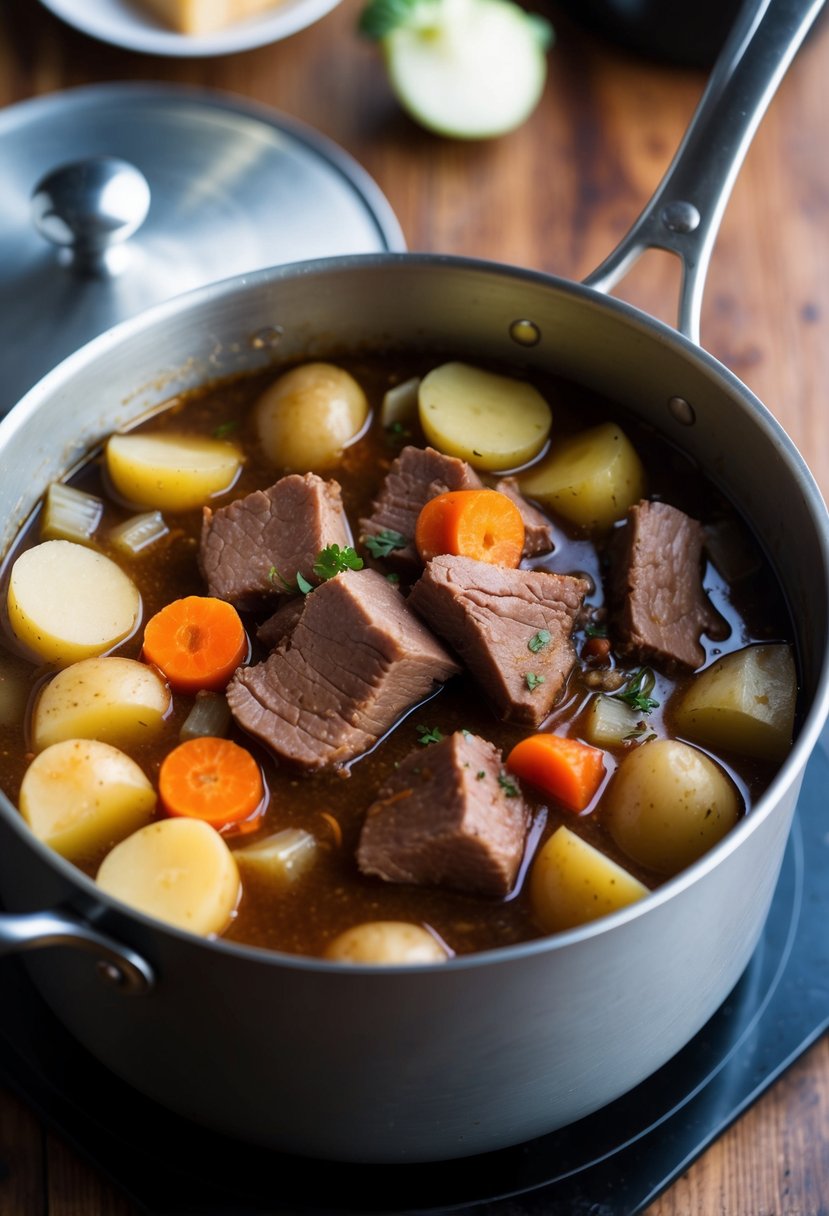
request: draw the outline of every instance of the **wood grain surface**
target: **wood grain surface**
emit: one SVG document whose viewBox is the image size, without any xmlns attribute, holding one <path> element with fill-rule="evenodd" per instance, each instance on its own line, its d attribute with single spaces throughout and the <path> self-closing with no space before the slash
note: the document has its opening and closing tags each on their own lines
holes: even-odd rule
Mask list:
<svg viewBox="0 0 829 1216">
<path fill-rule="evenodd" d="M 90 82 L 155 79 L 214 87 L 275 106 L 321 130 L 348 150 L 378 182 L 395 210 L 411 249 L 474 255 L 549 271 L 569 278 L 581 278 L 609 252 L 657 185 L 705 84 L 702 73 L 644 62 L 587 36 L 550 9 L 558 30 L 547 91 L 537 112 L 518 132 L 495 142 L 468 145 L 433 138 L 405 120 L 391 97 L 377 53 L 354 34 L 359 0 L 346 0 L 317 25 L 278 44 L 227 57 L 193 60 L 158 59 L 105 46 L 65 26 L 33 0 L 4 0 L 0 7 L 0 106 Z M 712 264 L 703 316 L 703 344 L 757 393 L 799 445 L 825 494 L 829 488 L 829 447 L 826 424 L 829 371 L 829 26 L 824 22 L 801 52 L 762 125 L 734 191 Z M 649 1210 L 649 1216 L 827 1216 L 829 1212 L 829 1043 L 824 1040 L 809 1052 Z M 0 1091 L 0 1158 L 8 1168 L 0 1183 L 0 1216 L 130 1216 L 132 1209 L 119 1193 L 44 1128 L 15 1096 Z M 669 323 L 675 319 L 678 268 L 669 256 L 653 254 L 639 265 L 618 293 Z"/>
</svg>

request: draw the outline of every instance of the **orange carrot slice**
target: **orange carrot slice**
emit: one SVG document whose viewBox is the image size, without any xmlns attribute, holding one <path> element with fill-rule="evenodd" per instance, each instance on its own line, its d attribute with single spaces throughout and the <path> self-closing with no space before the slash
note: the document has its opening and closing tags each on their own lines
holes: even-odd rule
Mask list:
<svg viewBox="0 0 829 1216">
<path fill-rule="evenodd" d="M 549 733 L 540 733 L 525 738 L 512 749 L 507 758 L 507 766 L 516 776 L 554 798 L 570 811 L 579 812 L 587 807 L 600 787 L 605 773 L 604 752 L 578 740 Z"/>
<path fill-rule="evenodd" d="M 497 565 L 517 567 L 521 559 L 524 543 L 524 525 L 518 507 L 505 495 L 493 489 L 453 491 L 441 494 L 426 503 L 418 517 L 415 534 L 415 543 L 422 560 L 427 561 L 440 554 L 464 556 Z"/>
<path fill-rule="evenodd" d="M 249 752 L 232 741 L 221 738 L 205 736 L 182 743 L 167 755 L 161 765 L 159 775 L 159 798 L 162 809 L 169 816 L 200 819 L 217 829 L 232 827 L 239 831 L 252 830 L 258 827 L 259 816 L 257 810 L 265 811 L 265 789 L 259 766 Z"/>
<path fill-rule="evenodd" d="M 248 653 L 248 640 L 241 620 L 233 605 L 213 597 L 189 596 L 170 603 L 153 616 L 145 628 L 143 651 L 144 658 L 163 672 L 174 691 L 192 693 L 202 689 L 221 690 Z"/>
</svg>

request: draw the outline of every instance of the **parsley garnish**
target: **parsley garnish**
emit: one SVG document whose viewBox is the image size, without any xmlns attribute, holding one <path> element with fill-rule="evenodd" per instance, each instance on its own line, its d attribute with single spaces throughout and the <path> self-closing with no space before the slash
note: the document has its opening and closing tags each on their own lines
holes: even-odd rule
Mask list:
<svg viewBox="0 0 829 1216">
<path fill-rule="evenodd" d="M 310 583 L 301 573 L 297 572 L 296 579 L 297 589 L 304 595 L 306 595 L 314 589 L 313 584 Z"/>
<path fill-rule="evenodd" d="M 267 578 L 271 584 L 278 580 L 287 591 L 293 594 L 297 590 L 296 586 L 292 584 L 280 573 L 276 567 L 272 565 L 269 569 Z"/>
<path fill-rule="evenodd" d="M 589 638 L 607 638 L 607 625 L 591 623 L 585 627 L 585 635 Z"/>
<path fill-rule="evenodd" d="M 529 650 L 534 653 L 538 653 L 551 643 L 551 635 L 548 630 L 542 629 L 532 636 L 527 645 Z"/>
<path fill-rule="evenodd" d="M 236 430 L 240 424 L 235 420 L 229 420 L 217 426 L 213 432 L 213 438 L 222 439 Z"/>
<path fill-rule="evenodd" d="M 415 10 L 419 5 L 419 0 L 371 0 L 362 12 L 358 22 L 358 30 L 364 36 L 373 40 L 382 40 L 394 30 L 409 24 Z"/>
<path fill-rule="evenodd" d="M 444 736 L 439 727 L 430 727 L 423 725 L 418 725 L 416 728 L 418 735 L 418 742 L 422 745 L 428 745 L 442 741 Z"/>
<path fill-rule="evenodd" d="M 319 552 L 313 566 L 314 573 L 322 580 L 327 580 L 348 569 L 355 570 L 361 570 L 364 564 L 362 559 L 351 546 L 341 547 L 333 542 Z"/>
<path fill-rule="evenodd" d="M 392 572 L 385 575 L 387 581 L 392 584 L 395 585 L 399 584 L 400 580 L 399 574 Z"/>
<path fill-rule="evenodd" d="M 650 696 L 655 686 L 655 676 L 650 668 L 641 668 L 629 681 L 624 691 L 614 694 L 617 699 L 621 700 L 642 713 L 648 713 L 659 706 L 659 702 Z"/>
<path fill-rule="evenodd" d="M 476 779 L 480 780 L 485 778 L 486 775 L 485 770 L 479 770 L 476 774 Z"/>
<path fill-rule="evenodd" d="M 533 693 L 537 688 L 537 687 L 545 682 L 545 677 L 529 671 L 525 676 L 526 686 Z"/>
<path fill-rule="evenodd" d="M 374 558 L 386 558 L 393 550 L 406 548 L 409 543 L 409 539 L 396 531 L 387 529 L 380 532 L 376 535 L 363 538 L 363 544 Z"/>
<path fill-rule="evenodd" d="M 520 796 L 520 792 L 518 786 L 508 777 L 506 773 L 502 771 L 498 777 L 498 782 L 508 798 L 516 797 Z"/>
</svg>

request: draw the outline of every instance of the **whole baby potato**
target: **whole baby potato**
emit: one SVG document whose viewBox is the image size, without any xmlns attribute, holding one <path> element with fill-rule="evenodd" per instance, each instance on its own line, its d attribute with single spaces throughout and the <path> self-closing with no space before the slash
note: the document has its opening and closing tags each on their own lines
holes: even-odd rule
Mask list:
<svg viewBox="0 0 829 1216">
<path fill-rule="evenodd" d="M 255 421 L 258 437 L 266 458 L 273 466 L 299 472 L 323 469 L 337 462 L 344 448 L 359 434 L 367 421 L 369 410 L 367 399 L 361 387 L 349 373 L 333 364 L 314 362 L 296 367 L 280 376 L 260 397 L 255 407 Z"/>
<path fill-rule="evenodd" d="M 380 921 L 359 924 L 343 932 L 330 943 L 324 955 L 327 959 L 346 963 L 382 965 L 395 964 L 415 964 L 445 961 L 448 953 L 438 940 L 422 926 L 410 922 Z"/>
<path fill-rule="evenodd" d="M 732 781 L 717 764 L 701 751 L 681 741 L 662 739 L 645 744 L 626 755 L 612 779 L 602 802 L 603 820 L 617 844 L 632 859 L 660 874 L 673 875 L 694 862 L 718 842 L 737 822 L 741 812 L 741 800 Z"/>
<path fill-rule="evenodd" d="M 174 512 L 189 510 L 203 506 L 212 498 L 230 489 L 237 477 L 242 463 L 241 451 L 233 444 L 216 438 L 188 435 L 129 433 L 110 436 L 105 451 L 107 472 L 114 487 L 127 501 L 146 508 Z"/>
</svg>

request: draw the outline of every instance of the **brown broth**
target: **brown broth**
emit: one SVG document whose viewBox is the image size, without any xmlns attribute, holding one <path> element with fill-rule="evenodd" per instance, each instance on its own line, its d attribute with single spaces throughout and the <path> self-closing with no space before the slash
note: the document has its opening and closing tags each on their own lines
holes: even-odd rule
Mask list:
<svg viewBox="0 0 829 1216">
<path fill-rule="evenodd" d="M 409 715 L 369 753 L 340 770 L 301 776 L 279 767 L 265 750 L 233 727 L 233 737 L 251 750 L 262 766 L 270 792 L 269 805 L 258 834 L 225 837 L 233 849 L 285 827 L 303 827 L 317 838 L 319 857 L 312 870 L 287 892 L 269 890 L 266 884 L 247 878 L 238 911 L 225 936 L 229 939 L 283 951 L 317 955 L 339 931 L 366 920 L 406 920 L 428 924 L 457 954 L 491 948 L 539 936 L 522 883 L 502 902 L 436 889 L 390 884 L 360 875 L 353 857 L 364 813 L 394 764 L 418 746 L 417 725 L 438 726 L 445 735 L 461 727 L 491 740 L 506 752 L 529 731 L 497 721 L 465 676 L 455 679 Z M 178 400 L 140 425 L 146 431 L 172 430 L 205 435 L 227 433 L 245 448 L 246 460 L 236 486 L 213 506 L 271 484 L 285 471 L 264 466 L 256 447 L 250 419 L 252 404 L 274 372 L 207 388 Z M 703 640 L 709 658 L 754 642 L 792 637 L 779 588 L 757 549 L 760 569 L 731 588 L 711 564 L 704 583 L 714 604 L 732 627 L 726 642 Z M 165 540 L 129 563 L 116 557 L 140 588 L 145 621 L 166 603 L 183 595 L 205 593 L 197 564 L 201 511 L 166 516 L 172 530 Z M 630 418 L 621 420 L 648 470 L 650 497 L 662 497 L 708 525 L 733 517 L 733 509 L 689 461 L 648 429 Z M 324 474 L 339 479 L 351 525 L 365 512 L 394 456 L 405 442 L 423 442 L 422 436 L 385 433 L 376 420 L 364 436 L 347 449 L 340 465 Z M 589 810 L 576 817 L 524 790 L 535 817 L 530 839 L 533 849 L 563 822 L 653 888 L 661 880 L 624 857 L 601 825 L 600 795 Z M 604 547 L 555 518 L 557 546 L 552 555 L 529 564 L 563 573 L 588 572 L 597 587 L 587 602 L 601 608 Z M 557 435 L 618 416 L 619 411 L 567 384 L 535 379 L 553 409 Z M 341 361 L 362 385 L 376 414 L 387 387 L 428 369 L 422 363 L 375 359 L 368 361 Z M 105 514 L 94 540 L 102 552 L 115 556 L 107 544 L 108 531 L 136 510 L 116 500 L 108 488 L 100 457 L 95 457 L 73 479 L 73 484 L 105 499 Z M 15 802 L 30 757 L 27 718 L 0 728 L 4 791 Z M 175 745 L 193 698 L 177 694 L 161 740 L 130 751 L 155 784 L 162 757 Z M 578 664 L 549 723 L 561 733 L 579 735 L 580 719 L 590 694 Z M 738 785 L 748 810 L 771 779 L 775 766 L 730 755 L 717 757 Z M 671 735 L 671 701 L 684 682 L 658 673 L 656 696 L 661 706 L 648 717 L 648 727 L 659 736 Z M 30 706 L 49 671 L 22 658 L 4 616 L 5 644 L 0 658 L 7 668 L 25 666 L 32 690 Z M 33 516 L 10 556 L 39 540 L 37 515 Z M 127 658 L 141 656 L 141 630 L 116 650 Z M 84 858 L 82 866 L 93 877 L 101 857 Z M 2 583 L 3 605 L 11 560 L 7 560 Z M 244 618 L 252 636 L 257 618 Z M 579 653 L 586 638 L 580 632 L 575 639 Z M 746 533 L 746 548 L 756 548 Z"/>
</svg>

